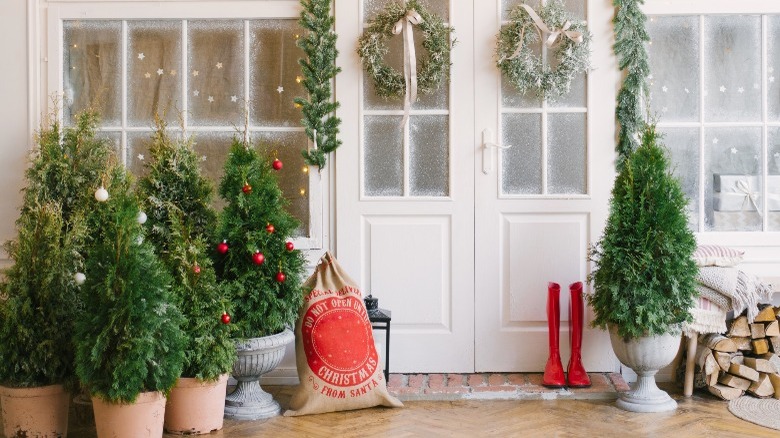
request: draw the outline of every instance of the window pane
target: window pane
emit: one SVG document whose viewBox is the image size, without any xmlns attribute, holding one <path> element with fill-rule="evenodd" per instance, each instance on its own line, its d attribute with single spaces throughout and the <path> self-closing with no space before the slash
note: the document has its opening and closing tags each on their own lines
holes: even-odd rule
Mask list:
<svg viewBox="0 0 780 438">
<path fill-rule="evenodd" d="M 652 17 L 647 25 L 652 43 L 648 46 L 652 76 L 649 81 L 652 113 L 658 115 L 662 121 L 698 121 L 700 113 L 699 105 L 700 99 L 699 61 L 700 43 L 699 16 L 670 17 Z"/>
<path fill-rule="evenodd" d="M 106 139 L 109 143 L 114 151 L 118 160 L 121 156 L 121 143 L 122 133 L 115 131 L 97 131 L 96 137 L 100 139 Z"/>
<path fill-rule="evenodd" d="M 570 85 L 570 91 L 566 94 L 559 97 L 554 101 L 549 103 L 551 107 L 586 107 L 586 77 L 584 73 L 580 73 L 573 78 Z M 573 0 L 569 0 L 564 5 L 569 17 L 572 21 L 577 20 L 585 20 L 586 16 L 585 6 L 587 1 Z M 553 50 L 547 49 L 547 56 L 553 69 L 557 69 L 558 62 Z M 583 144 L 584 142 L 584 132 L 583 134 Z"/>
<path fill-rule="evenodd" d="M 768 49 L 767 72 L 768 114 L 770 121 L 776 121 L 780 120 L 780 16 L 777 15 L 768 16 Z"/>
<path fill-rule="evenodd" d="M 188 23 L 188 36 L 189 44 L 188 99 L 189 121 L 191 125 L 228 126 L 235 125 L 244 126 L 244 72 L 243 21 L 211 21 L 192 21 Z"/>
<path fill-rule="evenodd" d="M 732 15 L 730 16 L 704 16 L 704 71 L 705 121 L 713 122 L 761 121 L 761 71 L 762 67 L 761 48 L 761 16 Z"/>
<path fill-rule="evenodd" d="M 582 113 L 564 113 L 562 114 L 549 114 L 548 119 L 548 147 L 549 155 L 547 163 L 548 175 L 548 193 L 557 194 L 586 194 L 586 115 Z"/>
<path fill-rule="evenodd" d="M 762 223 L 760 213 L 762 209 L 760 195 L 762 188 L 761 146 L 762 138 L 761 128 L 715 128 L 705 131 L 705 175 L 707 179 L 705 189 L 705 207 L 707 215 L 704 227 L 709 231 L 761 231 Z"/>
<path fill-rule="evenodd" d="M 428 115 L 424 116 L 412 116 L 410 120 L 410 186 L 411 194 L 415 196 L 447 196 L 449 192 L 449 118 L 445 115 Z"/>
<path fill-rule="evenodd" d="M 767 182 L 767 194 L 769 222 L 768 226 L 770 231 L 780 231 L 780 127 L 770 127 L 768 130 L 768 169 L 769 179 Z"/>
<path fill-rule="evenodd" d="M 502 20 L 509 20 L 509 12 L 516 6 L 520 4 L 525 3 L 532 7 L 534 10 L 539 11 L 540 4 L 540 0 L 525 0 L 527 1 L 519 0 L 502 0 L 501 4 L 502 10 Z M 571 3 L 571 1 L 568 2 Z"/>
<path fill-rule="evenodd" d="M 178 112 L 182 109 L 181 100 L 181 64 L 182 58 L 181 49 L 181 21 L 128 21 L 128 52 L 126 56 L 128 68 L 127 79 L 127 90 L 128 106 L 127 121 L 130 126 L 151 126 L 155 113 L 165 113 L 168 123 L 178 125 Z"/>
<path fill-rule="evenodd" d="M 308 97 L 301 83 L 302 75 L 298 60 L 306 56 L 296 43 L 302 32 L 296 20 L 259 20 L 251 22 L 251 36 L 252 40 L 251 55 L 251 95 L 250 102 L 252 123 L 261 126 L 299 126 L 302 115 L 300 109 L 296 107 L 293 101 L 295 97 Z"/>
<path fill-rule="evenodd" d="M 502 114 L 502 142 L 503 146 L 510 145 L 512 147 L 500 151 L 502 171 L 502 194 L 542 194 L 542 164 L 541 114 Z"/>
<path fill-rule="evenodd" d="M 78 112 L 91 107 L 99 111 L 102 126 L 120 126 L 121 122 L 121 21 L 65 21 L 63 25 L 64 29 L 63 42 L 63 59 L 65 104 L 63 117 L 66 124 L 73 123 L 74 117 Z"/>
<path fill-rule="evenodd" d="M 128 170 L 138 179 L 146 175 L 147 171 L 145 164 L 150 156 L 149 150 L 151 143 L 151 139 L 152 133 L 147 131 L 142 132 L 133 132 L 127 133 L 127 143 L 125 160 L 125 164 Z M 179 135 L 173 132 L 172 135 Z"/>
<path fill-rule="evenodd" d="M 364 130 L 364 193 L 368 196 L 402 196 L 404 176 L 403 167 L 403 130 L 401 126 L 402 116 L 366 116 Z"/>
<path fill-rule="evenodd" d="M 684 191 L 689 201 L 688 208 L 689 225 L 692 231 L 698 231 L 698 223 L 699 177 L 700 155 L 699 151 L 700 137 L 698 128 L 659 128 L 663 136 L 662 143 L 669 149 L 672 162 L 672 172 L 681 182 Z"/>
</svg>

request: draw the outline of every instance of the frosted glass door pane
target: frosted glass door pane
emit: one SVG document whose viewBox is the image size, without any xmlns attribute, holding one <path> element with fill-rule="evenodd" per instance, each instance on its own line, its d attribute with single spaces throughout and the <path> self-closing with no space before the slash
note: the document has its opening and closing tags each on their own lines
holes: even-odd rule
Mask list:
<svg viewBox="0 0 780 438">
<path fill-rule="evenodd" d="M 761 71 L 762 67 L 761 48 L 761 16 L 737 15 L 730 16 L 705 16 L 704 21 L 704 65 L 705 121 L 713 122 L 761 121 Z"/>
<path fill-rule="evenodd" d="M 705 228 L 709 231 L 760 231 L 762 222 L 760 215 L 744 195 L 748 193 L 760 194 L 762 190 L 762 182 L 760 178 L 762 171 L 761 161 L 762 137 L 761 128 L 713 128 L 705 131 L 705 209 L 706 213 Z M 715 174 L 720 175 L 735 175 L 749 183 L 747 189 L 737 184 L 735 179 L 723 180 L 718 195 L 714 187 Z M 725 201 L 734 206 L 733 202 L 724 198 L 732 198 L 740 197 L 737 209 L 743 211 L 733 211 L 734 207 L 726 207 Z M 755 198 L 758 211 L 762 210 L 760 198 Z M 716 195 L 721 198 L 721 208 L 715 202 Z M 725 192 L 731 192 L 731 195 L 723 196 Z M 750 180 L 755 179 L 755 184 Z"/>
<path fill-rule="evenodd" d="M 410 120 L 410 188 L 412 196 L 447 196 L 449 192 L 449 118 L 445 115 L 428 115 L 426 116 L 413 116 Z"/>
<path fill-rule="evenodd" d="M 549 114 L 548 119 L 548 158 L 547 162 L 548 178 L 548 193 L 555 194 L 586 194 L 586 147 L 585 143 L 586 135 L 586 115 L 581 113 L 564 113 L 562 114 Z"/>
<path fill-rule="evenodd" d="M 102 139 L 106 140 L 113 150 L 115 154 L 115 158 L 121 161 L 121 143 L 122 133 L 114 131 L 98 131 L 96 134 L 96 138 Z"/>
<path fill-rule="evenodd" d="M 213 21 L 192 21 L 188 23 L 189 54 L 188 93 L 190 124 L 199 125 L 219 126 L 244 125 L 244 76 L 243 21 Z"/>
<path fill-rule="evenodd" d="M 127 121 L 129 126 L 150 126 L 153 122 L 155 113 L 164 114 L 169 124 L 178 124 L 178 112 L 182 109 L 181 100 L 181 68 L 182 54 L 181 41 L 182 25 L 181 21 L 128 21 L 128 51 L 126 55 L 128 71 L 127 76 Z"/>
<path fill-rule="evenodd" d="M 74 117 L 78 112 L 91 107 L 99 111 L 102 126 L 119 126 L 121 122 L 121 46 L 121 21 L 64 21 L 63 26 L 63 79 L 65 104 L 63 117 L 66 124 L 73 123 Z"/>
<path fill-rule="evenodd" d="M 503 194 L 542 194 L 542 163 L 541 114 L 502 114 L 502 145 L 512 145 L 509 149 L 501 150 L 501 161 L 502 177 L 501 185 Z"/>
<path fill-rule="evenodd" d="M 769 222 L 768 226 L 770 231 L 780 231 L 780 127 L 770 127 L 768 130 L 768 169 L 769 179 L 767 183 L 768 209 Z"/>
<path fill-rule="evenodd" d="M 306 56 L 296 44 L 297 38 L 303 33 L 295 20 L 260 20 L 251 22 L 251 62 L 250 71 L 251 77 L 250 102 L 252 123 L 261 126 L 299 126 L 302 115 L 300 109 L 296 107 L 293 101 L 295 97 L 308 97 L 301 83 L 302 75 L 298 60 Z"/>
<path fill-rule="evenodd" d="M 364 150 L 364 193 L 368 196 L 403 196 L 403 130 L 401 126 L 402 117 L 398 116 L 365 116 L 363 152 Z"/>
<path fill-rule="evenodd" d="M 651 76 L 649 81 L 651 100 L 651 112 L 658 115 L 661 121 L 699 121 L 700 83 L 699 77 L 700 29 L 698 16 L 689 16 L 679 17 L 669 16 L 667 17 L 652 17 L 648 23 L 648 30 L 652 43 L 648 47 L 649 51 Z"/>
<path fill-rule="evenodd" d="M 283 169 L 275 173 L 284 196 L 290 202 L 285 208 L 301 222 L 301 227 L 296 231 L 296 236 L 309 236 L 309 219 L 310 215 L 309 192 L 309 167 L 305 166 L 301 152 L 307 148 L 307 138 L 304 132 L 257 132 L 251 134 L 254 141 L 261 153 L 271 161 L 275 156 L 283 162 Z"/>
<path fill-rule="evenodd" d="M 509 20 L 509 12 L 516 6 L 523 3 L 527 4 L 535 10 L 539 12 L 540 0 L 529 0 L 525 1 L 521 0 L 502 0 L 501 2 L 502 20 Z M 570 2 L 575 1 L 580 1 L 578 0 L 570 0 Z"/>
<path fill-rule="evenodd" d="M 776 121 L 780 120 L 780 16 L 776 15 L 772 15 L 767 17 L 768 27 L 768 49 L 767 72 L 768 115 L 770 121 Z"/>
<path fill-rule="evenodd" d="M 382 12 L 388 3 L 392 2 L 396 2 L 399 0 L 363 0 L 364 21 L 368 22 L 374 18 L 377 14 Z M 449 19 L 449 0 L 426 0 L 424 3 L 428 11 L 442 18 L 446 23 Z"/>
<path fill-rule="evenodd" d="M 672 172 L 681 182 L 684 191 L 689 201 L 688 208 L 689 225 L 692 231 L 698 231 L 699 175 L 700 155 L 699 151 L 700 137 L 698 128 L 660 128 L 659 130 L 664 136 L 661 141 L 669 149 L 672 163 Z"/>
</svg>

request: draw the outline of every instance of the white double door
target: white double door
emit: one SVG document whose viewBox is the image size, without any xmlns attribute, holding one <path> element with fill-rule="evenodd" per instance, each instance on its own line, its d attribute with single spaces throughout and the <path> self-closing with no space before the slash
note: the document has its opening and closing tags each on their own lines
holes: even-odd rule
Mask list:
<svg viewBox="0 0 780 438">
<path fill-rule="evenodd" d="M 399 117 L 398 110 L 374 110 L 354 46 L 362 30 L 361 23 L 371 17 L 377 1 L 335 2 L 342 72 L 336 82 L 344 144 L 336 156 L 336 256 L 366 291 L 379 298 L 380 307 L 392 310 L 390 366 L 392 372 L 542 371 L 547 357 L 547 282 L 561 283 L 561 346 L 565 358 L 568 353 L 568 284 L 585 280 L 588 271 L 587 248 L 598 238 L 606 217 L 609 191 L 613 177 L 614 103 L 617 75 L 611 51 L 611 2 L 602 0 L 568 0 L 579 13 L 587 13 L 594 38 L 592 46 L 594 68 L 587 79 L 573 85 L 572 97 L 556 105 L 525 100 L 503 84 L 494 59 L 495 39 L 507 9 L 517 1 L 450 0 L 448 18 L 458 42 L 452 53 L 451 81 L 445 108 L 414 111 L 410 128 L 398 135 L 398 146 L 373 125 L 384 116 Z M 599 330 L 585 330 L 584 361 L 590 371 L 615 370 L 617 365 L 606 337 Z M 417 196 L 414 185 L 432 175 L 446 178 L 443 194 Z M 399 188 L 388 195 L 376 189 L 377 178 L 395 178 L 388 168 L 400 168 Z M 420 148 L 445 142 L 443 155 L 445 171 Z M 425 116 L 447 119 L 440 131 L 426 130 Z M 445 1 L 438 1 L 432 7 L 446 11 Z"/>
</svg>

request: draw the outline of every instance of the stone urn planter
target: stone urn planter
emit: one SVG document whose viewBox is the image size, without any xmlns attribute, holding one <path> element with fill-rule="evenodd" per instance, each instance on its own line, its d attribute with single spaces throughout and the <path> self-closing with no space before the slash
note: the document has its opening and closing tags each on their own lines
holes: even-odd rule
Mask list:
<svg viewBox="0 0 780 438">
<path fill-rule="evenodd" d="M 2 407 L 3 432 L 5 437 L 20 437 L 67 436 L 69 406 L 70 396 L 62 385 L 51 385 L 42 387 L 22 388 L 0 387 L 0 403 Z"/>
<path fill-rule="evenodd" d="M 98 438 L 131 438 L 162 437 L 166 399 L 161 391 L 140 393 L 133 404 L 111 403 L 97 396 L 92 397 L 97 434 Z"/>
<path fill-rule="evenodd" d="M 254 420 L 270 418 L 281 414 L 281 407 L 277 401 L 260 387 L 259 380 L 262 375 L 276 368 L 283 358 L 286 346 L 295 340 L 292 330 L 286 329 L 282 332 L 277 334 L 259 338 L 253 338 L 237 342 L 236 346 L 238 358 L 234 365 L 232 375 L 238 382 L 237 386 L 233 392 L 227 395 L 225 403 L 225 418 L 240 420 Z"/>
<path fill-rule="evenodd" d="M 195 378 L 179 378 L 176 384 L 172 389 L 168 397 L 165 413 L 164 427 L 167 432 L 186 435 L 192 435 L 207 434 L 222 429 L 224 416 L 225 397 L 228 375 L 221 375 L 216 381 L 201 381 Z"/>
<path fill-rule="evenodd" d="M 632 369 L 638 376 L 637 380 L 631 387 L 631 391 L 620 392 L 616 403 L 619 408 L 633 412 L 661 412 L 675 410 L 678 404 L 664 391 L 657 387 L 655 377 L 658 370 L 670 364 L 677 354 L 680 343 L 680 337 L 671 334 L 633 339 L 626 341 L 617 333 L 616 327 L 612 326 L 609 330 L 612 347 L 620 362 Z"/>
</svg>

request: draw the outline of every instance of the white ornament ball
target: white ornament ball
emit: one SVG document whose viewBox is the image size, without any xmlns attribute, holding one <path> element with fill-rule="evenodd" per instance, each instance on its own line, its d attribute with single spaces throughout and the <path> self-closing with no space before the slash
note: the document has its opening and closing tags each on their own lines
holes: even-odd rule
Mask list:
<svg viewBox="0 0 780 438">
<path fill-rule="evenodd" d="M 74 279 L 77 285 L 81 285 L 85 283 L 86 278 L 85 274 L 80 272 L 76 272 L 78 273 L 74 274 Z"/>
<path fill-rule="evenodd" d="M 145 212 L 141 211 L 140 211 L 137 216 L 137 222 L 142 225 L 146 223 L 148 218 Z"/>
<path fill-rule="evenodd" d="M 95 193 L 95 199 L 99 202 L 104 202 L 108 200 L 109 196 L 108 192 L 104 187 L 100 187 Z"/>
</svg>

